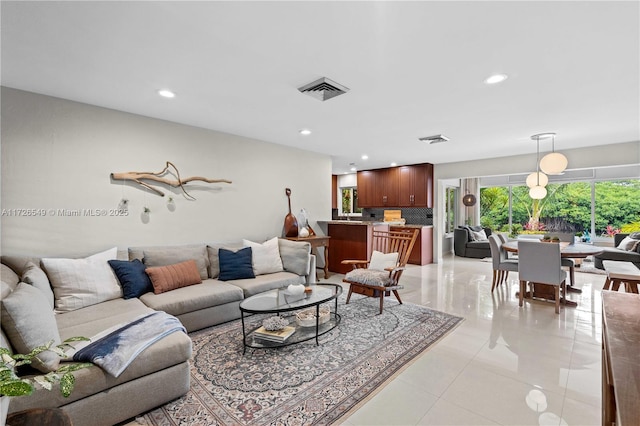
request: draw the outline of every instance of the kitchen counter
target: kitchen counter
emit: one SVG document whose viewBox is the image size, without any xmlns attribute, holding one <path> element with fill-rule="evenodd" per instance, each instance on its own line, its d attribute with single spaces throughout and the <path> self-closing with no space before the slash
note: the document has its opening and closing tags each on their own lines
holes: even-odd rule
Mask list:
<svg viewBox="0 0 640 426">
<path fill-rule="evenodd" d="M 409 263 L 421 265 L 432 263 L 432 226 L 408 224 L 401 225 L 393 222 L 353 220 L 333 220 L 329 221 L 317 221 L 331 239 L 331 244 L 329 248 L 329 271 L 345 274 L 353 268 L 349 265 L 344 265 L 340 262 L 347 259 L 366 260 L 371 257 L 371 242 L 374 230 L 385 231 L 391 229 L 419 229 L 420 233 L 409 258 Z"/>
</svg>

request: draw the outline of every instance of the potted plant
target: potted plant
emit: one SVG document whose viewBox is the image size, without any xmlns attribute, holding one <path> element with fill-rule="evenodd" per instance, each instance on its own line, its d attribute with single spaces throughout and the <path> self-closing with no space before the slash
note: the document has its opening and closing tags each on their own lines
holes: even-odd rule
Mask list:
<svg viewBox="0 0 640 426">
<path fill-rule="evenodd" d="M 89 339 L 82 337 L 74 337 L 64 341 L 61 345 L 53 346 L 53 341 L 35 348 L 29 354 L 12 354 L 10 350 L 4 347 L 0 347 L 0 396 L 2 400 L 2 411 L 0 415 L 1 424 L 5 423 L 8 407 L 9 397 L 23 396 L 32 394 L 35 389 L 36 384 L 48 390 L 52 390 L 54 383 L 59 383 L 60 393 L 67 398 L 73 390 L 75 383 L 73 372 L 94 365 L 90 363 L 66 363 L 54 371 L 26 378 L 22 378 L 17 375 L 15 369 L 20 366 L 27 365 L 42 352 L 51 351 L 62 357 L 66 356 L 66 350 L 71 347 L 70 343 L 77 341 L 88 341 Z"/>
</svg>

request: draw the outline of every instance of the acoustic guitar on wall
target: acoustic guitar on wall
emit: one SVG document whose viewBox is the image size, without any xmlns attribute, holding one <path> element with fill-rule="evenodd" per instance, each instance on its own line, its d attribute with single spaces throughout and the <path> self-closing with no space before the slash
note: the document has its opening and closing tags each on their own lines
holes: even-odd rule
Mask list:
<svg viewBox="0 0 640 426">
<path fill-rule="evenodd" d="M 298 237 L 298 225 L 296 217 L 291 213 L 291 204 L 290 200 L 291 190 L 286 187 L 285 192 L 288 198 L 288 204 L 289 212 L 286 216 L 284 222 L 284 232 L 286 237 Z"/>
</svg>

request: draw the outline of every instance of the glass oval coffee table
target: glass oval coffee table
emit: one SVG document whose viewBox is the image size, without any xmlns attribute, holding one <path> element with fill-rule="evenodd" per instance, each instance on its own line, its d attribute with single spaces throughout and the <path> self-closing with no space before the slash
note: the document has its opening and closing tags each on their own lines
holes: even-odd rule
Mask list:
<svg viewBox="0 0 640 426">
<path fill-rule="evenodd" d="M 314 337 L 318 346 L 318 337 L 332 330 L 339 325 L 341 318 L 337 311 L 338 303 L 338 298 L 342 293 L 342 287 L 337 284 L 319 284 L 309 286 L 312 291 L 299 296 L 292 295 L 285 289 L 276 289 L 255 295 L 243 300 L 240 304 L 241 317 L 242 321 L 244 353 L 247 347 L 254 348 L 271 348 L 291 345 L 314 339 Z M 289 322 L 289 326 L 293 329 L 293 333 L 281 341 L 271 339 L 267 336 L 256 335 L 262 327 L 256 327 L 249 330 L 246 329 L 245 318 L 248 314 L 267 314 L 272 313 L 281 316 L 285 313 L 301 311 L 305 309 L 315 310 L 315 325 L 312 321 L 304 326 L 298 323 L 295 314 Z M 322 304 L 334 300 L 333 310 L 329 309 L 329 315 L 325 322 L 320 321 L 320 309 Z"/>
</svg>

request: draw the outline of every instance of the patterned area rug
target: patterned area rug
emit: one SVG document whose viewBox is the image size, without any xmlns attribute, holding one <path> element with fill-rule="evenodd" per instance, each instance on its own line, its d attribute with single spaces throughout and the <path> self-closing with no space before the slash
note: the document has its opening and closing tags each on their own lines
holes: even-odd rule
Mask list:
<svg viewBox="0 0 640 426">
<path fill-rule="evenodd" d="M 344 294 L 340 299 L 338 311 L 342 316 L 342 322 L 338 327 L 321 337 L 319 347 L 312 341 L 277 349 L 248 349 L 243 357 L 241 324 L 239 320 L 192 333 L 194 353 L 191 362 L 191 390 L 184 396 L 137 419 L 139 424 L 160 425 L 302 425 L 333 423 L 363 401 L 382 385 L 460 323 L 462 318 L 408 303 L 400 305 L 390 299 L 386 298 L 384 313 L 379 316 L 379 299 L 353 296 L 350 305 L 344 305 Z M 254 316 L 250 318 L 252 324 L 258 324 L 267 316 Z"/>
</svg>

